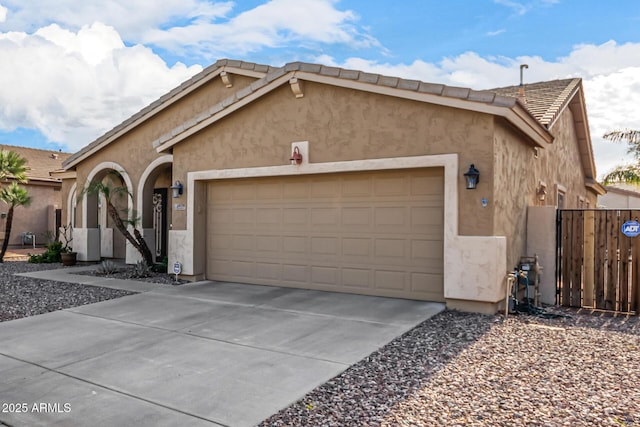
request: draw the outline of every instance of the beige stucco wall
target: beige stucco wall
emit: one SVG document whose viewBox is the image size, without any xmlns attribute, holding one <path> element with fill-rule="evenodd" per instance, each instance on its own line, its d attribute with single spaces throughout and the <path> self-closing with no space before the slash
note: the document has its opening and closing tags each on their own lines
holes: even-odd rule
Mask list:
<svg viewBox="0 0 640 427">
<path fill-rule="evenodd" d="M 460 210 L 475 212 L 459 223 L 461 235 L 492 235 L 493 215 L 490 209 L 480 209 L 482 194 L 492 194 L 492 150 L 493 118 L 488 115 L 309 82 L 304 82 L 304 98 L 296 99 L 286 84 L 187 139 L 174 147 L 174 178 L 186 183 L 188 171 L 286 165 L 289 161 L 291 143 L 295 141 L 309 141 L 309 162 L 316 163 L 454 153 L 459 154 L 459 185 L 464 185 L 463 174 L 473 162 L 482 174 L 479 189 L 474 192 L 461 193 L 459 198 Z M 186 211 L 173 211 L 173 230 L 186 229 Z"/>
<path fill-rule="evenodd" d="M 538 151 L 538 157 L 534 157 L 534 147 L 529 144 L 510 126 L 503 121 L 496 119 L 495 146 L 495 214 L 494 228 L 495 234 L 507 236 L 508 265 L 514 267 L 521 256 L 533 256 L 526 253 L 527 233 L 526 223 L 528 206 L 555 206 L 557 202 L 556 190 L 559 186 L 566 189 L 565 208 L 578 208 L 579 196 L 584 199 L 583 207 L 595 207 L 595 196 L 586 189 L 572 113 L 569 109 L 565 109 L 551 130 L 555 138 L 553 143 Z M 537 195 L 540 180 L 547 185 L 547 194 L 544 201 L 540 201 Z M 548 233 L 555 233 L 555 229 L 549 229 Z"/>
<path fill-rule="evenodd" d="M 233 75 L 233 88 L 226 88 L 219 77 L 216 77 L 199 88 L 124 135 L 101 150 L 80 163 L 76 168 L 77 174 L 78 191 L 80 192 L 89 174 L 101 163 L 107 161 L 120 165 L 130 178 L 133 185 L 132 194 L 137 190 L 140 178 L 146 167 L 155 159 L 161 156 L 152 148 L 152 142 L 161 136 L 231 95 L 235 91 L 251 84 L 256 79 L 248 77 Z M 76 227 L 82 227 L 81 200 L 78 204 L 78 213 L 76 221 Z"/>
<path fill-rule="evenodd" d="M 26 207 L 15 207 L 12 228 L 9 244 L 14 245 L 21 246 L 22 242 L 21 235 L 22 232 L 33 232 L 36 236 L 36 244 L 41 245 L 47 243 L 47 231 L 54 232 L 53 227 L 49 231 L 49 223 L 50 205 L 61 209 L 62 195 L 59 184 L 40 183 L 33 181 L 29 184 L 23 185 L 27 190 L 32 199 L 30 206 Z M 4 238 L 6 219 L 0 218 L 0 240 Z M 7 213 L 9 207 L 5 202 L 0 202 L 0 213 Z"/>
</svg>

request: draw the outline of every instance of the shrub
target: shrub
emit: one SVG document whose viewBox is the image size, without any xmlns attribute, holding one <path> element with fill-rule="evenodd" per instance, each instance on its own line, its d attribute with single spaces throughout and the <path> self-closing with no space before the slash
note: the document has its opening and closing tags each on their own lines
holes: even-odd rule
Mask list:
<svg viewBox="0 0 640 427">
<path fill-rule="evenodd" d="M 151 276 L 151 267 L 144 260 L 140 260 L 134 265 L 129 273 L 129 278 L 143 278 Z"/>
<path fill-rule="evenodd" d="M 108 275 L 113 274 L 118 272 L 118 268 L 117 264 L 110 260 L 104 260 L 101 264 L 96 270 L 96 273 L 100 275 Z"/>
<path fill-rule="evenodd" d="M 32 255 L 30 253 L 28 263 L 52 263 L 61 262 L 61 254 L 63 251 L 63 243 L 59 241 L 55 241 L 50 243 L 46 245 L 47 251 L 41 254 Z"/>
</svg>

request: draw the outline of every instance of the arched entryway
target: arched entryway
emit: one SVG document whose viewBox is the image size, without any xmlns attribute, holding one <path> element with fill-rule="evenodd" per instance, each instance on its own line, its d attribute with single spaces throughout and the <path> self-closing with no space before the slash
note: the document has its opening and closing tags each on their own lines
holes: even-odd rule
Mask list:
<svg viewBox="0 0 640 427">
<path fill-rule="evenodd" d="M 143 235 L 154 257 L 155 262 L 161 263 L 168 253 L 167 238 L 171 222 L 171 211 L 170 207 L 171 193 L 169 189 L 171 185 L 173 155 L 164 155 L 151 162 L 142 174 L 136 193 L 137 197 L 138 215 L 142 223 Z"/>
<path fill-rule="evenodd" d="M 96 261 L 102 258 L 117 258 L 126 259 L 128 263 L 132 257 L 130 249 L 121 233 L 116 229 L 112 219 L 108 215 L 105 199 L 103 195 L 91 194 L 86 191 L 93 183 L 102 183 L 111 190 L 112 202 L 118 211 L 133 219 L 133 201 L 131 195 L 133 191 L 133 186 L 130 177 L 123 167 L 113 162 L 103 162 L 92 169 L 81 189 L 75 190 L 81 192 L 82 210 L 80 226 L 75 228 L 73 245 L 78 254 L 78 259 L 85 261 Z"/>
</svg>

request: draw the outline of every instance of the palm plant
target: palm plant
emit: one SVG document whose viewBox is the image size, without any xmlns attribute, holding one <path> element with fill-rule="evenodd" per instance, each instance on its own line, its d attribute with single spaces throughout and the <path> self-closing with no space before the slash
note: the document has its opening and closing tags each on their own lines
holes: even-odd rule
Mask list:
<svg viewBox="0 0 640 427">
<path fill-rule="evenodd" d="M 2 149 L 0 149 L 0 181 L 4 181 L 9 178 L 12 178 L 19 182 L 23 183 L 27 181 L 26 177 L 27 165 L 27 160 L 15 152 Z"/>
<path fill-rule="evenodd" d="M 137 250 L 148 265 L 153 265 L 153 256 L 146 242 L 137 227 L 138 219 L 134 217 L 130 217 L 126 211 L 123 219 L 114 203 L 114 198 L 124 196 L 133 198 L 133 194 L 129 193 L 125 186 L 111 186 L 102 181 L 93 181 L 85 188 L 81 194 L 86 194 L 94 196 L 102 196 L 106 202 L 107 212 L 109 216 L 118 230 L 133 247 Z M 111 173 L 118 182 L 122 182 L 122 177 L 116 170 L 109 173 Z M 127 226 L 131 226 L 133 233 L 130 232 Z"/>
<path fill-rule="evenodd" d="M 627 152 L 633 155 L 636 160 L 636 164 L 619 166 L 605 176 L 603 180 L 605 184 L 623 183 L 640 185 L 640 130 L 618 130 L 607 132 L 602 137 L 613 142 L 625 142 L 629 144 Z"/>
<path fill-rule="evenodd" d="M 10 237 L 15 206 L 28 206 L 31 202 L 31 197 L 26 189 L 19 186 L 17 182 L 12 182 L 8 187 L 6 186 L 0 190 L 0 199 L 9 205 L 6 220 L 4 240 L 0 252 L 0 262 L 2 262 L 7 249 Z"/>
</svg>

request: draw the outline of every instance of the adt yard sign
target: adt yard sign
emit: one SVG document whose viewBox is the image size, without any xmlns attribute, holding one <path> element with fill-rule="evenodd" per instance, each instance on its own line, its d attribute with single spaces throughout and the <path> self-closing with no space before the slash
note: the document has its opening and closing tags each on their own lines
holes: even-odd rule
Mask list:
<svg viewBox="0 0 640 427">
<path fill-rule="evenodd" d="M 175 262 L 173 266 L 173 271 L 175 275 L 181 274 L 181 264 L 179 262 Z"/>
<path fill-rule="evenodd" d="M 640 233 L 640 224 L 639 222 L 634 220 L 629 220 L 631 221 L 627 221 L 622 225 L 621 230 L 624 235 L 628 237 L 637 237 Z"/>
</svg>

